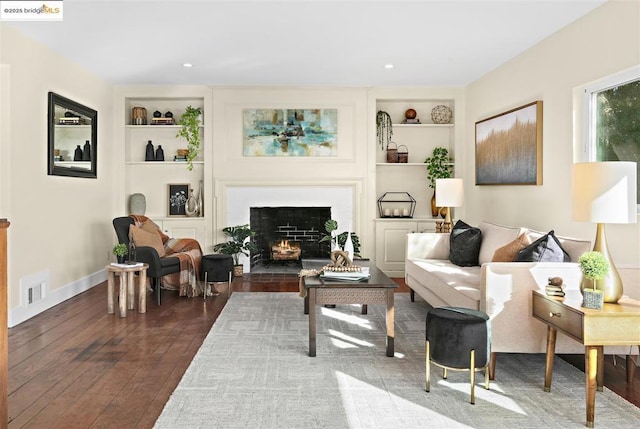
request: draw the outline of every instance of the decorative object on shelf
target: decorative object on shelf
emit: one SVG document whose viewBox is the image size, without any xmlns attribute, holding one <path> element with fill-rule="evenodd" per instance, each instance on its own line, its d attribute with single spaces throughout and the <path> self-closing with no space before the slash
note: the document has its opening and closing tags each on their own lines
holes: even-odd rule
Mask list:
<svg viewBox="0 0 640 429">
<path fill-rule="evenodd" d="M 154 110 L 153 116 L 154 118 L 158 118 L 162 117 L 162 113 L 160 111 L 156 110 L 155 112 Z"/>
<path fill-rule="evenodd" d="M 351 228 L 349 228 L 346 239 L 345 238 L 344 250 L 347 254 L 349 262 L 353 261 L 354 255 L 354 245 L 352 240 L 351 231 L 350 233 Z"/>
<path fill-rule="evenodd" d="M 130 196 L 129 203 L 129 213 L 136 215 L 144 215 L 146 211 L 146 198 L 144 194 L 140 193 L 135 193 Z"/>
<path fill-rule="evenodd" d="M 177 135 L 177 137 L 183 137 L 187 142 L 188 155 L 186 155 L 187 163 L 187 169 L 192 172 L 193 168 L 193 161 L 199 154 L 201 142 L 200 133 L 200 120 L 202 112 L 201 108 L 193 108 L 189 104 L 177 123 L 182 126 Z"/>
<path fill-rule="evenodd" d="M 241 254 L 250 257 L 251 252 L 258 252 L 259 250 L 257 245 L 251 241 L 251 237 L 255 236 L 255 232 L 251 230 L 248 224 L 233 226 L 223 228 L 223 232 L 230 240 L 215 245 L 213 249 L 214 251 L 232 256 L 234 261 L 234 274 L 237 276 L 243 276 L 243 265 L 240 264 L 239 258 Z"/>
<path fill-rule="evenodd" d="M 386 154 L 386 162 L 389 163 L 397 163 L 398 161 L 398 151 L 397 147 L 395 143 L 390 141 L 387 145 Z M 393 147 L 390 146 L 393 145 Z"/>
<path fill-rule="evenodd" d="M 132 110 L 132 117 L 131 124 L 134 125 L 147 125 L 147 113 L 146 108 L 142 107 L 133 107 Z"/>
<path fill-rule="evenodd" d="M 601 309 L 604 301 L 604 294 L 602 290 L 598 290 L 597 281 L 605 277 L 610 268 L 610 266 L 605 256 L 599 251 L 584 252 L 579 258 L 578 262 L 584 278 L 583 286 L 586 280 L 590 280 L 592 287 L 582 288 L 583 298 L 583 306 L 587 308 Z"/>
<path fill-rule="evenodd" d="M 437 147 L 433 149 L 433 154 L 431 157 L 427 157 L 424 162 L 427 166 L 427 179 L 429 182 L 429 187 L 435 190 L 431 200 L 431 212 L 433 217 L 437 217 L 439 213 L 439 210 L 436 203 L 436 179 L 451 178 L 453 171 L 453 166 L 451 158 L 448 155 L 448 149 L 441 147 Z"/>
<path fill-rule="evenodd" d="M 573 221 L 598 223 L 593 250 L 601 253 L 607 261 L 610 267 L 605 276 L 597 280 L 597 287 L 604 295 L 604 302 L 611 303 L 616 303 L 623 294 L 623 284 L 609 251 L 605 234 L 605 223 L 637 223 L 636 207 L 637 203 L 637 171 L 636 162 L 614 161 L 610 162 L 596 162 L 578 163 L 573 165 L 572 179 L 573 209 Z M 581 288 L 587 287 L 583 281 Z"/>
<path fill-rule="evenodd" d="M 388 145 L 391 141 L 393 134 L 393 124 L 390 115 L 386 112 L 381 110 L 376 113 L 376 128 L 377 138 L 382 150 L 386 148 L 388 149 Z"/>
<path fill-rule="evenodd" d="M 452 110 L 448 106 L 444 105 L 437 105 L 432 109 L 431 113 L 431 117 L 434 124 L 450 124 L 453 116 Z"/>
<path fill-rule="evenodd" d="M 417 115 L 416 111 L 415 110 L 410 108 L 410 109 L 406 110 L 405 114 L 405 118 L 402 122 L 404 123 L 402 124 L 420 124 L 420 120 L 416 117 Z"/>
<path fill-rule="evenodd" d="M 187 200 L 185 207 L 185 212 L 188 217 L 191 217 L 198 216 L 199 210 L 199 203 L 197 198 L 194 194 L 192 189 L 190 189 L 190 194 Z"/>
<path fill-rule="evenodd" d="M 166 118 L 173 118 L 173 113 L 171 111 L 167 111 L 164 116 Z"/>
<path fill-rule="evenodd" d="M 87 140 L 86 141 L 83 148 L 82 159 L 84 161 L 91 161 L 91 147 L 90 142 L 91 141 Z"/>
<path fill-rule="evenodd" d="M 203 180 L 200 180 L 199 183 L 198 201 L 199 203 L 199 216 L 204 216 L 203 196 L 203 190 L 204 192 L 203 184 Z"/>
<path fill-rule="evenodd" d="M 436 188 L 438 191 L 436 195 L 436 205 L 446 209 L 444 223 L 441 228 L 441 231 L 438 231 L 438 225 L 435 229 L 439 232 L 451 232 L 452 227 L 451 212 L 451 207 L 462 207 L 464 199 L 463 180 L 459 178 L 444 178 L 442 179 L 436 179 Z"/>
<path fill-rule="evenodd" d="M 475 123 L 475 155 L 476 185 L 542 185 L 542 101 L 536 101 L 531 103 L 491 117 Z"/>
<path fill-rule="evenodd" d="M 399 147 L 398 145 L 397 156 L 397 162 L 400 163 L 407 163 L 408 161 L 408 149 L 406 145 L 400 145 Z"/>
<path fill-rule="evenodd" d="M 146 147 L 145 157 L 145 161 L 155 161 L 155 150 L 151 140 L 148 140 Z"/>
<path fill-rule="evenodd" d="M 396 217 L 409 218 L 413 218 L 416 202 L 416 200 L 407 192 L 386 192 L 377 200 L 379 215 L 382 218 Z"/>
<path fill-rule="evenodd" d="M 117 262 L 121 264 L 125 261 L 124 257 L 128 254 L 128 247 L 126 244 L 122 243 L 118 243 L 113 247 L 112 252 L 116 257 L 117 258 Z"/>
<path fill-rule="evenodd" d="M 318 242 L 320 243 L 329 241 L 331 244 L 331 251 L 337 251 L 346 250 L 345 247 L 349 235 L 353 246 L 353 257 L 360 257 L 360 245 L 359 238 L 355 232 L 349 231 L 344 231 L 339 234 L 335 234 L 338 228 L 338 223 L 333 219 L 328 219 L 324 224 L 327 234 L 324 234 L 322 238 Z"/>
<path fill-rule="evenodd" d="M 155 155 L 155 161 L 164 161 L 164 152 L 161 145 L 158 145 Z"/>
<path fill-rule="evenodd" d="M 179 217 L 186 216 L 185 206 L 188 198 L 189 190 L 189 184 L 168 184 L 168 217 Z"/>
<path fill-rule="evenodd" d="M 83 155 L 82 148 L 78 144 L 77 146 L 74 152 L 74 161 L 82 161 L 83 159 Z"/>
<path fill-rule="evenodd" d="M 563 297 L 565 296 L 563 278 L 559 277 L 555 276 L 557 277 L 552 277 L 548 278 L 548 283 L 545 288 L 545 291 L 548 296 Z"/>
<path fill-rule="evenodd" d="M 178 157 L 186 157 L 188 154 L 189 150 L 187 149 L 177 149 L 177 151 L 176 152 Z"/>
</svg>

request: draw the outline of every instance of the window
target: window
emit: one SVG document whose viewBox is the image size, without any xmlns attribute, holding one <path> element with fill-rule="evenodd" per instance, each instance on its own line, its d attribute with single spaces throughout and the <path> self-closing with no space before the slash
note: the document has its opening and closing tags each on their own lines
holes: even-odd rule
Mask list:
<svg viewBox="0 0 640 429">
<path fill-rule="evenodd" d="M 586 133 L 586 161 L 635 161 L 639 167 L 638 178 L 640 182 L 640 66 L 631 69 L 599 81 L 585 89 L 585 100 L 584 98 Z M 640 203 L 640 186 L 638 186 L 638 200 Z"/>
</svg>

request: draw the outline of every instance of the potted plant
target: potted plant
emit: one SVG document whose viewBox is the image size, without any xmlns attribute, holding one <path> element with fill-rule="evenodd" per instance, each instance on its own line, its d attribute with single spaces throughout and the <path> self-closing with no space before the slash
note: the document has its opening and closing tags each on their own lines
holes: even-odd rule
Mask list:
<svg viewBox="0 0 640 429">
<path fill-rule="evenodd" d="M 115 256 L 116 256 L 118 264 L 119 263 L 124 263 L 124 258 L 128 253 L 128 246 L 122 243 L 119 243 L 114 246 L 112 251 Z"/>
<path fill-rule="evenodd" d="M 427 167 L 427 179 L 429 182 L 429 187 L 435 190 L 434 191 L 431 201 L 431 206 L 432 216 L 434 217 L 438 216 L 439 211 L 436 205 L 435 198 L 436 189 L 435 188 L 435 183 L 436 179 L 451 178 L 453 173 L 453 166 L 452 159 L 449 157 L 447 148 L 442 147 L 437 147 L 433 149 L 433 154 L 431 157 L 427 157 L 424 162 Z"/>
<path fill-rule="evenodd" d="M 330 241 L 332 251 L 337 249 L 344 250 L 347 241 L 349 237 L 349 232 L 345 231 L 336 235 L 333 234 L 338 228 L 338 222 L 332 219 L 330 219 L 325 222 L 325 229 L 328 235 L 324 235 L 319 241 L 320 243 Z M 359 238 L 355 232 L 351 232 L 350 236 L 353 246 L 353 255 L 360 258 L 360 247 Z"/>
<path fill-rule="evenodd" d="M 381 149 L 384 150 L 388 145 L 393 135 L 392 121 L 390 115 L 386 112 L 381 110 L 376 113 L 376 129 L 378 142 L 381 146 Z"/>
<path fill-rule="evenodd" d="M 578 262 L 584 278 L 592 281 L 592 288 L 587 287 L 583 288 L 583 306 L 587 308 L 600 309 L 602 308 L 604 297 L 603 291 L 597 289 L 597 281 L 603 278 L 609 270 L 609 263 L 601 252 L 596 251 L 584 252 L 579 258 Z"/>
<path fill-rule="evenodd" d="M 250 229 L 248 224 L 243 225 L 233 226 L 223 228 L 223 233 L 230 238 L 228 241 L 216 244 L 213 249 L 214 251 L 233 256 L 234 266 L 234 274 L 237 276 L 243 276 L 243 267 L 239 261 L 240 253 L 246 256 L 250 256 L 250 252 L 256 252 L 259 250 L 256 244 L 249 239 L 254 236 L 255 232 Z"/>
<path fill-rule="evenodd" d="M 200 134 L 200 128 L 202 111 L 201 108 L 194 108 L 189 105 L 179 119 L 178 123 L 181 127 L 176 137 L 182 137 L 187 141 L 187 145 L 188 152 L 186 156 L 187 162 L 187 169 L 191 171 L 193 168 L 193 160 L 199 155 L 201 141 Z"/>
</svg>

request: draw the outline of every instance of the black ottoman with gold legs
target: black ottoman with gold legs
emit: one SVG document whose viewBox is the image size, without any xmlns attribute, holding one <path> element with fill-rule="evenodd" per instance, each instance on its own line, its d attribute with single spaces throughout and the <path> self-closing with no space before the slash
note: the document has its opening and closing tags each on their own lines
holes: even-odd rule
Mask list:
<svg viewBox="0 0 640 429">
<path fill-rule="evenodd" d="M 475 371 L 484 369 L 485 377 L 485 388 L 489 390 L 489 373 L 488 369 L 491 346 L 491 334 L 489 317 L 483 312 L 466 308 L 452 307 L 441 307 L 428 310 L 426 321 L 426 392 L 430 391 L 430 363 L 443 368 L 443 378 L 447 379 L 447 369 L 469 371 L 471 384 L 470 403 L 475 405 Z"/>
</svg>

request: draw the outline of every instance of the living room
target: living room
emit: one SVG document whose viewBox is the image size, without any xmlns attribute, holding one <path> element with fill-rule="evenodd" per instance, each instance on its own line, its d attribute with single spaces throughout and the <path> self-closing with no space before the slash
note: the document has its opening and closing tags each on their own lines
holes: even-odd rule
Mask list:
<svg viewBox="0 0 640 429">
<path fill-rule="evenodd" d="M 281 185 L 296 176 L 299 184 L 311 187 L 333 185 L 353 189 L 353 228 L 361 238 L 363 256 L 376 254 L 375 219 L 377 215 L 375 164 L 376 153 L 374 115 L 376 97 L 455 99 L 457 134 L 455 140 L 456 176 L 464 179 L 465 203 L 455 214 L 472 225 L 484 220 L 506 225 L 524 225 L 542 231 L 555 230 L 567 236 L 593 239 L 596 225 L 573 221 L 571 202 L 571 164 L 582 159 L 582 89 L 590 83 L 640 65 L 640 4 L 636 1 L 609 1 L 466 85 L 450 87 L 421 86 L 409 81 L 404 87 L 366 86 L 328 87 L 273 85 L 253 87 L 210 85 L 120 85 L 104 80 L 4 22 L 0 24 L 1 95 L 0 162 L 0 216 L 10 219 L 8 256 L 9 326 L 15 326 L 56 305 L 103 282 L 115 239 L 111 220 L 127 212 L 128 195 L 124 169 L 124 124 L 128 115 L 125 98 L 164 96 L 202 98 L 205 109 L 205 212 L 209 216 L 204 227 L 203 251 L 210 254 L 211 246 L 223 239 L 221 228 L 238 222 L 230 217 L 226 199 L 231 188 Z M 266 105 L 289 106 L 299 104 L 337 107 L 340 112 L 342 140 L 337 158 L 328 160 L 243 158 L 240 115 L 242 108 L 258 108 Z M 474 186 L 475 122 L 536 100 L 544 101 L 543 150 L 543 181 L 541 186 Z M 98 110 L 98 179 L 77 179 L 47 175 L 46 126 L 47 109 L 46 96 L 51 90 Z M 640 300 L 640 224 L 606 225 L 610 250 L 625 282 L 625 293 Z M 23 287 L 35 283 L 45 284 L 42 302 L 27 307 Z"/>
</svg>

